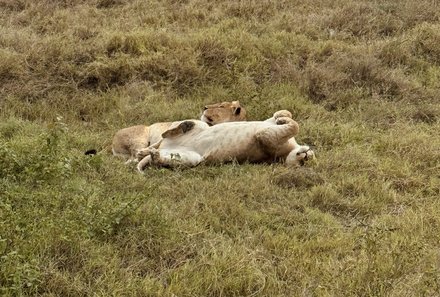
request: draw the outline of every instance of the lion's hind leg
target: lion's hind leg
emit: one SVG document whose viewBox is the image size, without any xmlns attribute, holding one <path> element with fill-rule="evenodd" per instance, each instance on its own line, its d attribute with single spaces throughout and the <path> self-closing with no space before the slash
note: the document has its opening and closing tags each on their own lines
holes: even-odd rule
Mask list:
<svg viewBox="0 0 440 297">
<path fill-rule="evenodd" d="M 149 155 L 146 156 L 138 162 L 137 167 L 136 165 L 137 170 L 141 173 L 149 166 L 151 166 L 152 162 L 152 157 Z"/>
<path fill-rule="evenodd" d="M 291 119 L 292 119 L 292 115 L 290 111 L 286 110 L 280 110 L 276 112 L 275 112 L 273 116 L 273 117 L 276 121 L 277 119 L 283 117 L 287 117 Z"/>
<path fill-rule="evenodd" d="M 276 125 L 264 128 L 257 132 L 256 135 L 257 140 L 265 147 L 271 151 L 277 151 L 283 145 L 288 143 L 289 139 L 293 137 L 298 134 L 299 128 L 298 123 L 292 119 L 288 117 L 280 117 L 276 118 Z"/>
<path fill-rule="evenodd" d="M 292 115 L 290 111 L 286 110 L 280 110 L 276 112 L 275 112 L 271 118 L 265 120 L 265 122 L 271 123 L 273 124 L 277 124 L 276 122 L 278 118 L 285 117 L 292 118 Z"/>
</svg>

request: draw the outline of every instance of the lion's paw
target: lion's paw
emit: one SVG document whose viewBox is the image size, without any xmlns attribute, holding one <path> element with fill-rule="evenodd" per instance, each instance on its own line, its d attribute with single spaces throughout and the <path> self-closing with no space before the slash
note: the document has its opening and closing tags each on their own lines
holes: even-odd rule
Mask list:
<svg viewBox="0 0 440 297">
<path fill-rule="evenodd" d="M 150 149 L 148 148 L 143 148 L 145 149 L 141 149 L 137 150 L 136 155 L 136 157 L 138 161 L 142 160 L 142 159 L 150 154 Z"/>
<path fill-rule="evenodd" d="M 305 163 L 306 162 L 314 159 L 315 157 L 314 151 L 310 148 L 307 146 L 303 146 L 296 154 L 298 161 L 299 159 L 300 165 L 304 165 Z"/>
<path fill-rule="evenodd" d="M 149 154 L 151 157 L 153 161 L 158 160 L 160 156 L 160 153 L 158 149 L 154 148 L 150 148 L 149 150 L 150 150 Z"/>
<path fill-rule="evenodd" d="M 273 116 L 273 117 L 276 121 L 277 119 L 283 117 L 292 118 L 292 113 L 287 110 L 280 110 L 276 112 L 275 112 Z"/>
<path fill-rule="evenodd" d="M 291 123 L 294 123 L 294 120 L 292 118 L 286 117 L 279 117 L 278 119 L 277 117 L 275 123 L 278 125 L 283 125 Z"/>
<path fill-rule="evenodd" d="M 288 165 L 299 166 L 303 166 L 307 162 L 315 159 L 315 154 L 313 150 L 308 146 L 307 145 L 303 145 L 296 149 L 291 152 L 288 156 L 286 160 L 286 164 Z"/>
<path fill-rule="evenodd" d="M 159 152 L 156 148 L 150 147 L 142 149 L 141 149 L 137 151 L 136 156 L 139 161 L 146 157 L 146 156 L 151 155 L 152 157 L 160 155 L 159 154 Z"/>
</svg>

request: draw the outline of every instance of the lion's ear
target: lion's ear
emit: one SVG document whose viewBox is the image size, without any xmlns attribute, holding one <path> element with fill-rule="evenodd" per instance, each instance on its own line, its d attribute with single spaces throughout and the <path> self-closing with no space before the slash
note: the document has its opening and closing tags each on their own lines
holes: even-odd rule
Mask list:
<svg viewBox="0 0 440 297">
<path fill-rule="evenodd" d="M 237 101 L 232 101 L 232 105 L 236 107 L 240 107 L 240 103 L 237 99 Z"/>
<path fill-rule="evenodd" d="M 239 115 L 241 112 L 241 107 L 236 107 L 234 110 L 234 114 L 237 115 Z"/>
</svg>

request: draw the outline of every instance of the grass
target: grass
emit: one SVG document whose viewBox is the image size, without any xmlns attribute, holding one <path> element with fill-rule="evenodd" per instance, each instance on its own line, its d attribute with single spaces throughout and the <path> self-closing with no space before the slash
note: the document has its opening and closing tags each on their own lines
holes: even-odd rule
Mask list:
<svg viewBox="0 0 440 297">
<path fill-rule="evenodd" d="M 178 1 L 94 0 L 58 1 L 0 0 L 0 295 L 7 296 L 440 296 L 439 236 L 440 220 L 440 100 L 439 6 L 435 1 L 212 1 L 202 0 Z M 250 119 L 265 119 L 278 109 L 290 109 L 302 127 L 297 141 L 315 146 L 317 161 L 295 171 L 279 165 L 232 164 L 183 170 L 151 169 L 141 176 L 106 151 L 116 130 L 131 125 L 198 117 L 202 106 L 208 103 L 238 100 L 247 108 Z M 94 147 L 103 151 L 95 157 L 85 156 L 83 151 Z"/>
</svg>

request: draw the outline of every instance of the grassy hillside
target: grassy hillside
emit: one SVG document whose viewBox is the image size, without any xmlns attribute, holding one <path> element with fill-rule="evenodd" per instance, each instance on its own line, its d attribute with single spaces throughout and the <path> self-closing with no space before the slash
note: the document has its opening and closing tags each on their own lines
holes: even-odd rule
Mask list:
<svg viewBox="0 0 440 297">
<path fill-rule="evenodd" d="M 383 1 L 323 0 L 315 1 L 105 0 L 0 0 L 0 296 L 436 296 L 440 295 L 440 8 L 437 1 L 387 0 Z M 247 108 L 250 119 L 265 119 L 278 109 L 290 109 L 301 126 L 298 142 L 314 145 L 318 161 L 297 170 L 277 165 L 228 165 L 180 170 L 150 169 L 142 176 L 106 152 L 115 131 L 129 125 L 198 117 L 204 104 L 238 99 Z M 82 154 L 88 148 L 98 148 L 103 151 L 93 158 Z"/>
</svg>

